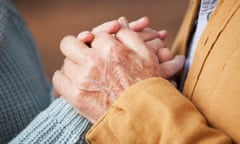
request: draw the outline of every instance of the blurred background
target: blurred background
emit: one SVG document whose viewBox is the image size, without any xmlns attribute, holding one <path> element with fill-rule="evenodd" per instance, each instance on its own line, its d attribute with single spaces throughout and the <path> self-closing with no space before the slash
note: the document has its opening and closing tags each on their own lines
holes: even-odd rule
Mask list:
<svg viewBox="0 0 240 144">
<path fill-rule="evenodd" d="M 13 2 L 19 10 L 29 27 L 37 44 L 42 60 L 44 68 L 49 77 L 51 77 L 54 71 L 60 68 L 64 58 L 59 51 L 59 41 L 66 35 L 75 35 L 84 30 L 90 30 L 97 25 L 110 20 L 115 19 L 121 16 L 126 16 L 129 21 L 137 19 L 143 16 L 148 16 L 151 22 L 150 25 L 153 28 L 158 30 L 165 29 L 169 31 L 169 36 L 167 42 L 170 47 L 172 43 L 180 25 L 187 7 L 188 0 L 13 0 Z"/>
</svg>

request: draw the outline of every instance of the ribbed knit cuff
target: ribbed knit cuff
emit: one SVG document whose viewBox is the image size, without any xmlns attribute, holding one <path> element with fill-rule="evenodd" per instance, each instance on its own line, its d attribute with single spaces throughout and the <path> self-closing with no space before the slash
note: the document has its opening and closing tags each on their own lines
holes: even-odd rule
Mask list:
<svg viewBox="0 0 240 144">
<path fill-rule="evenodd" d="M 73 144 L 77 142 L 81 143 L 85 143 L 84 138 L 87 131 L 90 127 L 91 125 L 89 121 L 82 117 L 74 110 L 72 106 L 65 101 L 65 100 L 60 98 L 60 99 L 55 100 L 46 110 L 42 112 L 16 137 L 9 143 L 25 143 L 23 144 L 30 143 L 48 143 L 55 144 L 53 143 L 62 144 L 60 143 L 69 144 Z"/>
</svg>

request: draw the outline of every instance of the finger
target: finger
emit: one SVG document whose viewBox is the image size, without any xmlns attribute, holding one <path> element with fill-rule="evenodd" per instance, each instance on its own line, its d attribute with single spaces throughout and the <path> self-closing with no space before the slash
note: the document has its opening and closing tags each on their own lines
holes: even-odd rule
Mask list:
<svg viewBox="0 0 240 144">
<path fill-rule="evenodd" d="M 64 61 L 64 64 L 62 68 L 63 74 L 67 77 L 76 85 L 78 85 L 78 83 L 76 82 L 81 81 L 80 78 L 81 74 L 82 76 L 84 72 L 83 69 L 81 72 L 81 66 L 78 64 L 66 58 Z"/>
<path fill-rule="evenodd" d="M 168 32 L 166 30 L 162 30 L 158 32 L 159 34 L 160 39 L 162 40 L 166 40 L 167 36 L 168 36 Z"/>
<path fill-rule="evenodd" d="M 84 31 L 84 32 L 79 33 L 77 37 L 77 39 L 78 39 L 85 43 L 90 43 L 94 38 L 94 37 L 93 33 L 92 33 L 88 31 Z"/>
<path fill-rule="evenodd" d="M 101 50 L 101 51 L 98 52 L 106 52 L 112 48 L 116 48 L 120 46 L 120 44 L 112 35 L 105 33 L 99 33 L 97 34 L 96 34 L 94 39 L 92 43 L 92 47 L 95 48 L 97 48 Z"/>
<path fill-rule="evenodd" d="M 72 82 L 72 81 L 67 78 L 62 72 L 58 71 L 57 70 L 54 74 L 52 81 L 53 81 L 53 86 L 56 91 L 65 99 L 72 105 L 77 108 L 79 108 L 82 103 L 85 103 L 84 98 L 80 93 L 82 93 L 77 88 Z"/>
<path fill-rule="evenodd" d="M 89 49 L 89 47 L 84 43 L 78 39 L 73 36 L 68 36 L 64 37 L 60 44 L 60 48 L 62 53 L 67 57 L 72 60 L 80 64 L 80 63 L 85 61 L 88 56 L 90 55 L 91 49 Z"/>
<path fill-rule="evenodd" d="M 69 99 L 68 97 L 72 97 L 73 96 L 74 88 L 73 83 L 65 76 L 59 71 L 56 71 L 53 76 L 52 81 L 54 90 L 59 93 L 62 97 Z"/>
<path fill-rule="evenodd" d="M 156 38 L 160 38 L 160 36 L 158 32 L 150 28 L 145 28 L 142 32 L 138 32 L 139 35 L 143 41 L 147 41 L 152 40 Z"/>
<path fill-rule="evenodd" d="M 149 25 L 149 21 L 148 17 L 143 17 L 139 19 L 135 21 L 134 21 L 129 24 L 131 30 L 132 29 L 133 31 L 140 32 L 141 31 Z"/>
<path fill-rule="evenodd" d="M 137 33 L 132 31 L 132 30 L 126 28 L 122 28 L 117 34 L 116 36 L 119 41 L 121 42 L 130 49 L 134 50 L 137 53 L 142 56 L 146 58 L 149 58 L 149 51 L 143 40 L 141 40 L 141 39 Z"/>
<path fill-rule="evenodd" d="M 121 27 L 120 22 L 119 24 L 118 20 L 112 20 L 114 21 L 106 22 L 104 23 L 94 28 L 93 28 L 92 32 L 95 34 L 96 33 L 105 32 L 111 34 L 116 33 Z"/>
<path fill-rule="evenodd" d="M 166 48 L 162 48 L 158 49 L 157 55 L 159 60 L 159 63 L 161 63 L 171 60 L 173 58 L 172 51 L 171 53 L 170 49 Z"/>
<path fill-rule="evenodd" d="M 120 17 L 118 20 L 121 26 L 121 27 L 128 28 L 129 28 L 128 19 L 127 21 L 126 17 Z"/>
<path fill-rule="evenodd" d="M 175 58 L 171 60 L 163 63 L 159 65 L 161 66 L 159 66 L 160 68 L 160 75 L 164 78 L 170 78 L 176 74 L 181 68 L 182 70 L 182 68 L 184 64 L 185 57 L 181 55 L 178 55 L 174 57 Z"/>
<path fill-rule="evenodd" d="M 153 51 L 153 53 L 157 54 L 157 53 L 159 50 L 160 49 L 164 47 L 165 47 L 165 43 L 161 40 L 159 38 L 155 38 L 155 39 L 148 41 L 145 42 L 146 46 Z"/>
</svg>

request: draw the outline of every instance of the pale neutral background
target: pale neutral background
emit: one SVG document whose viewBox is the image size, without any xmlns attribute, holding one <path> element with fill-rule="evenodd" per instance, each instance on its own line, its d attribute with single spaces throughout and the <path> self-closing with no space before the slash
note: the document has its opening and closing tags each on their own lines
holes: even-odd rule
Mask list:
<svg viewBox="0 0 240 144">
<path fill-rule="evenodd" d="M 49 77 L 51 77 L 54 71 L 60 68 L 64 58 L 59 51 L 59 41 L 66 35 L 75 35 L 84 30 L 90 30 L 95 26 L 109 20 L 115 19 L 121 16 L 126 16 L 131 21 L 143 16 L 149 16 L 151 23 L 151 27 L 158 30 L 165 29 L 169 31 L 168 46 L 170 46 L 175 36 L 183 18 L 187 6 L 188 0 L 13 0 L 29 27 L 37 43 L 44 67 Z"/>
</svg>

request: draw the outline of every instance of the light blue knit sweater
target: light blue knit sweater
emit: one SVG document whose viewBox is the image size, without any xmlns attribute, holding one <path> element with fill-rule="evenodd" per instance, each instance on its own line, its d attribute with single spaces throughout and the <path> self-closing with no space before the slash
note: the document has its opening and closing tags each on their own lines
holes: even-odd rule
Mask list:
<svg viewBox="0 0 240 144">
<path fill-rule="evenodd" d="M 41 144 L 73 144 L 77 143 L 84 144 L 85 142 L 85 135 L 90 126 L 89 122 L 85 119 L 79 116 L 77 112 L 75 112 L 71 106 L 64 100 L 62 99 L 58 99 L 53 102 L 49 107 L 38 115 L 25 129 L 14 139 L 9 143 L 14 144 L 18 144 L 22 143 L 27 144 L 36 144 L 34 143 Z"/>
<path fill-rule="evenodd" d="M 9 0 L 0 0 L 0 144 L 8 143 L 11 139 L 11 144 L 26 144 L 31 143 L 46 144 L 50 143 L 53 144 L 70 143 L 68 144 L 80 143 L 84 143 L 84 136 L 90 125 L 88 121 L 82 117 L 63 99 L 57 99 L 51 103 L 51 87 L 42 70 L 42 68 L 35 45 L 27 28 L 15 8 Z"/>
</svg>

